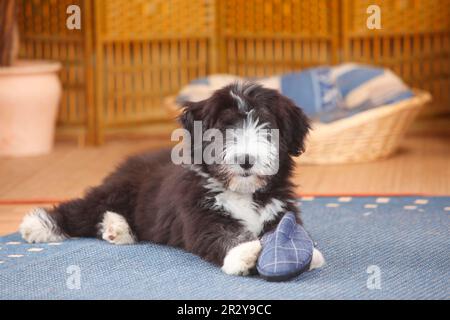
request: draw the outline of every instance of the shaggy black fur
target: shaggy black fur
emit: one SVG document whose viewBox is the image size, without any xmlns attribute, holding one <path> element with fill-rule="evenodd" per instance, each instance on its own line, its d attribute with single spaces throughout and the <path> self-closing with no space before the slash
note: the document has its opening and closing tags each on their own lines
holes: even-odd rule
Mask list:
<svg viewBox="0 0 450 320">
<path fill-rule="evenodd" d="M 244 228 L 241 223 L 220 210 L 211 208 L 206 197 L 205 179 L 186 167 L 174 165 L 170 157 L 170 150 L 148 153 L 131 157 L 121 165 L 98 186 L 89 190 L 83 198 L 70 201 L 53 208 L 52 213 L 62 233 L 72 237 L 98 237 L 98 225 L 106 211 L 113 211 L 124 216 L 139 241 L 150 241 L 182 248 L 218 265 L 222 264 L 227 251 L 234 246 L 245 241 L 253 240 L 257 237 Z M 300 154 L 303 150 L 305 137 L 309 129 L 308 120 L 302 111 L 292 101 L 275 91 L 251 84 L 245 84 L 238 93 L 249 109 L 253 109 L 262 122 L 268 122 L 272 128 L 280 129 L 279 170 L 276 175 L 265 177 L 265 186 L 253 194 L 254 202 L 261 206 L 267 203 L 273 198 L 283 201 L 286 209 L 298 213 L 298 208 L 290 202 L 294 200 L 293 185 L 289 180 L 294 166 L 291 156 Z M 229 86 L 217 91 L 210 99 L 195 103 L 187 103 L 179 120 L 185 129 L 192 130 L 193 120 L 203 120 L 204 129 L 211 128 L 223 129 L 240 121 L 246 116 L 238 107 L 237 101 L 229 94 L 233 86 Z M 201 170 L 227 185 L 227 181 L 214 166 L 202 165 Z M 278 218 L 265 226 L 263 232 L 273 228 L 281 217 L 281 213 Z"/>
</svg>

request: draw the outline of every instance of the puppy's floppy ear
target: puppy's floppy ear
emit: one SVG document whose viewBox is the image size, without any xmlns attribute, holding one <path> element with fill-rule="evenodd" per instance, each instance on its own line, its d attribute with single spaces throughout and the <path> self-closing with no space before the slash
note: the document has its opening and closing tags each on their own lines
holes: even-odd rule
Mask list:
<svg viewBox="0 0 450 320">
<path fill-rule="evenodd" d="M 305 146 L 305 140 L 310 128 L 310 122 L 308 118 L 304 113 L 301 108 L 295 105 L 295 103 L 288 98 L 280 94 L 278 101 L 279 101 L 277 110 L 280 128 L 281 129 L 280 134 L 288 149 L 289 154 L 293 156 L 298 156 L 304 152 Z"/>
<path fill-rule="evenodd" d="M 203 108 L 204 102 L 205 101 L 201 101 L 199 102 L 185 102 L 183 106 L 183 110 L 181 114 L 180 116 L 179 114 L 178 120 L 182 126 L 192 134 L 193 133 L 194 125 L 194 121 L 198 121 L 201 120 L 201 113 Z"/>
</svg>

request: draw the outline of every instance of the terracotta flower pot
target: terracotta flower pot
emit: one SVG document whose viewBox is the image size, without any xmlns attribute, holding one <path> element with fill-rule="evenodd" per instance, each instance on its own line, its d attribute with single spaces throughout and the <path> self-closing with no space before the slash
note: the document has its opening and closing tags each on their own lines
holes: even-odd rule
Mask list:
<svg viewBox="0 0 450 320">
<path fill-rule="evenodd" d="M 57 74 L 61 67 L 60 63 L 44 61 L 19 61 L 11 67 L 0 67 L 0 156 L 24 156 L 44 154 L 50 152 L 53 146 L 55 126 L 58 106 L 62 91 L 60 81 Z"/>
</svg>

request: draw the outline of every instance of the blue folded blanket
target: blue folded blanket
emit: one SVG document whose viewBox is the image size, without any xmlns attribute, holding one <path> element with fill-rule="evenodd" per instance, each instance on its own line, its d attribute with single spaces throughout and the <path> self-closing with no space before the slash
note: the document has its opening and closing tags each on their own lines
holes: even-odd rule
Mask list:
<svg viewBox="0 0 450 320">
<path fill-rule="evenodd" d="M 327 123 L 344 118 L 369 109 L 398 102 L 412 97 L 413 93 L 398 76 L 388 69 L 358 64 L 347 63 L 342 65 L 318 67 L 271 77 L 255 79 L 245 78 L 229 75 L 215 75 L 195 80 L 181 90 L 177 98 L 178 104 L 187 101 L 197 101 L 207 98 L 216 90 L 228 84 L 238 81 L 251 80 L 259 83 L 266 87 L 278 90 L 299 105 L 309 117 L 316 121 Z"/>
</svg>

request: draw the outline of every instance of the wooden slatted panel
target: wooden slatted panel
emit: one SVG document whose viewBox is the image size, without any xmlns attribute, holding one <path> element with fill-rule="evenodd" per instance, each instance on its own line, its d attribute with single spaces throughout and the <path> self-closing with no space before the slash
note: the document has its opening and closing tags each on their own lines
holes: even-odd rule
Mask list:
<svg viewBox="0 0 450 320">
<path fill-rule="evenodd" d="M 100 142 L 103 130 L 110 127 L 162 120 L 165 116 L 160 103 L 164 96 L 172 94 L 191 80 L 218 71 L 253 77 L 275 74 L 312 66 L 349 61 L 372 63 L 389 67 L 400 74 L 410 85 L 430 90 L 438 103 L 450 106 L 450 41 L 449 28 L 450 0 L 392 0 L 378 1 L 382 11 L 382 31 L 373 31 L 366 28 L 366 8 L 373 2 L 366 0 L 191 0 L 18 0 L 20 9 L 21 57 L 60 60 L 64 66 L 61 74 L 64 90 L 59 117 L 59 125 L 87 128 Z M 66 8 L 73 4 L 81 5 L 83 30 L 67 30 L 66 25 Z M 95 7 L 95 25 L 91 25 L 90 12 L 86 7 Z"/>
<path fill-rule="evenodd" d="M 209 48 L 209 39 L 198 39 L 196 40 L 172 40 L 107 42 L 103 48 L 103 78 L 103 96 L 102 113 L 104 117 L 104 125 L 109 126 L 156 121 L 162 121 L 167 119 L 167 113 L 161 106 L 163 97 L 176 93 L 180 88 L 191 80 L 199 77 L 206 76 L 209 72 L 209 64 L 207 59 Z"/>
<path fill-rule="evenodd" d="M 66 11 L 68 6 L 74 4 L 84 8 L 84 0 L 19 0 L 19 24 L 21 44 L 20 57 L 25 58 L 59 60 L 63 66 L 60 76 L 64 88 L 59 111 L 58 121 L 60 125 L 80 126 L 85 127 L 88 121 L 87 114 L 90 103 L 87 94 L 86 85 L 87 81 L 86 42 L 85 32 L 78 30 L 69 30 L 66 26 Z"/>
<path fill-rule="evenodd" d="M 337 50 L 335 40 L 338 34 L 337 24 L 339 3 L 335 1 L 323 0 L 247 0 L 243 2 L 238 0 L 220 1 L 223 20 L 220 26 L 225 45 L 224 54 L 226 56 L 223 70 L 229 73 L 252 77 L 282 73 L 291 70 L 296 70 L 321 64 L 329 64 L 337 61 L 332 51 Z"/>
<path fill-rule="evenodd" d="M 142 0 L 98 0 L 102 2 L 101 7 L 101 30 L 102 38 L 106 40 L 154 39 L 157 38 L 178 38 L 184 36 L 205 36 L 210 34 L 211 24 L 214 17 L 214 0 Z"/>
<path fill-rule="evenodd" d="M 98 29 L 97 39 L 98 43 L 99 69 L 97 83 L 102 122 L 101 127 L 108 127 L 167 120 L 167 113 L 162 107 L 162 99 L 166 96 L 176 93 L 181 87 L 197 77 L 205 76 L 211 73 L 211 64 L 210 55 L 212 38 L 215 34 L 215 0 L 198 0 L 192 1 L 174 0 L 154 1 L 134 0 L 123 1 L 115 0 L 98 0 L 96 4 Z"/>
<path fill-rule="evenodd" d="M 449 6 L 450 4 L 448 0 L 384 0 L 380 1 L 362 0 L 343 0 L 344 4 L 350 15 L 347 24 L 348 29 L 357 34 L 367 35 L 368 31 L 366 24 L 368 15 L 366 11 L 369 6 L 375 4 L 379 6 L 381 10 L 382 22 L 382 33 L 412 33 L 423 32 L 427 33 L 441 31 L 448 31 L 450 27 L 450 13 Z"/>
</svg>

